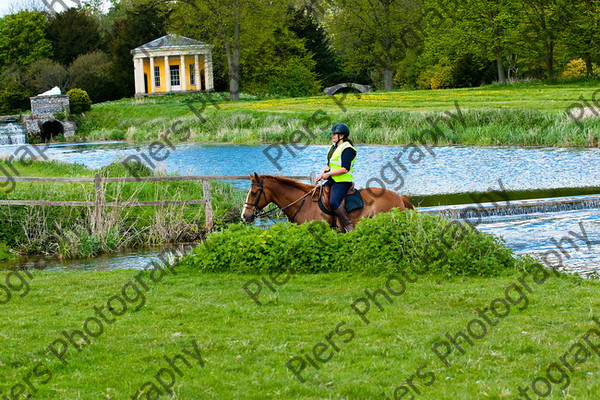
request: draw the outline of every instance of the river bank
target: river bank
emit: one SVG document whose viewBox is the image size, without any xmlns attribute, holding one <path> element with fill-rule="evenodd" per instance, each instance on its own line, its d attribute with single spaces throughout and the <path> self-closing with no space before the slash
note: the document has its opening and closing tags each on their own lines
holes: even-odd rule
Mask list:
<svg viewBox="0 0 600 400">
<path fill-rule="evenodd" d="M 127 99 L 94 105 L 92 110 L 79 120 L 79 127 L 75 141 L 120 140 L 134 142 L 158 140 L 161 135 L 166 135 L 172 142 L 253 143 L 298 142 L 302 143 L 325 144 L 330 141 L 326 130 L 335 122 L 344 122 L 350 126 L 353 141 L 364 144 L 396 144 L 419 143 L 457 144 L 485 146 L 496 145 L 574 147 L 597 147 L 600 142 L 600 118 L 591 117 L 585 118 L 581 97 L 591 105 L 599 102 L 595 87 L 590 84 L 568 84 L 556 85 L 530 84 L 526 85 L 504 86 L 492 85 L 480 88 L 378 92 L 362 94 L 354 93 L 341 93 L 335 97 L 321 96 L 306 98 L 255 100 L 228 102 L 219 94 L 176 95 L 138 99 Z"/>
<path fill-rule="evenodd" d="M 13 206 L 0 206 L 0 241 L 20 253 L 52 255 L 64 259 L 91 257 L 101 253 L 112 252 L 141 245 L 179 243 L 201 240 L 206 233 L 204 205 L 180 205 L 117 207 L 101 207 L 97 213 L 93 207 L 85 206 L 68 207 L 64 206 Z M 106 202 L 123 203 L 133 201 L 177 200 L 202 200 L 203 188 L 201 181 L 179 182 L 138 182 L 104 183 L 102 187 Z M 21 177 L 52 177 L 93 178 L 96 172 L 103 177 L 128 177 L 153 176 L 154 172 L 143 164 L 114 162 L 97 169 L 89 168 L 80 164 L 55 161 L 27 161 L 15 161 L 11 165 Z M 0 193 L 1 200 L 65 201 L 94 201 L 95 189 L 93 184 L 81 183 L 62 183 L 16 182 L 13 187 Z M 215 181 L 210 186 L 215 226 L 219 227 L 238 220 L 245 193 L 228 183 Z M 11 170 L 5 159 L 0 161 L 4 171 Z"/>
</svg>

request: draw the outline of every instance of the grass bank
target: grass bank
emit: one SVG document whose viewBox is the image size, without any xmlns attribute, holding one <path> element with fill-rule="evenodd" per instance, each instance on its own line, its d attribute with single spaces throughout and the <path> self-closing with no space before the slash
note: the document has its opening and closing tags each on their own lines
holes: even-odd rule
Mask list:
<svg viewBox="0 0 600 400">
<path fill-rule="evenodd" d="M 599 85 L 593 83 L 552 85 L 536 84 L 505 86 L 491 85 L 486 87 L 461 89 L 400 91 L 339 95 L 336 102 L 326 96 L 303 98 L 225 102 L 217 95 L 212 96 L 214 103 L 208 100 L 198 101 L 198 95 L 157 97 L 136 100 L 128 99 L 94 105 L 93 109 L 79 122 L 78 140 L 113 140 L 142 141 L 156 140 L 160 134 L 166 133 L 174 140 L 206 142 L 267 143 L 298 140 L 298 134 L 293 133 L 305 124 L 319 137 L 311 143 L 328 143 L 329 139 L 324 127 L 336 121 L 346 122 L 351 128 L 352 136 L 357 143 L 378 144 L 403 144 L 421 141 L 443 144 L 596 147 L 600 142 L 600 118 L 587 118 L 575 123 L 564 111 L 574 103 L 581 102 L 580 96 L 591 102 L 592 95 Z M 447 111 L 457 115 L 455 101 L 462 112 L 461 120 L 454 118 L 455 128 L 451 129 L 443 123 L 439 124 L 441 131 L 436 138 L 421 135 L 424 130 L 432 128 L 427 119 L 435 118 Z M 188 106 L 188 101 L 202 117 L 195 115 Z M 312 117 L 317 110 L 326 113 Z M 578 117 L 580 111 L 576 108 L 572 113 Z M 176 130 L 172 125 L 177 121 Z"/>
<path fill-rule="evenodd" d="M 97 219 L 93 207 L 29 206 L 0 206 L 0 241 L 21 253 L 36 254 L 51 254 L 66 258 L 84 257 L 137 245 L 186 242 L 197 240 L 205 236 L 204 205 L 179 206 L 105 207 Z M 201 199 L 203 194 L 201 182 L 150 182 L 104 183 L 106 202 Z M 93 177 L 96 172 L 106 177 L 133 176 L 130 170 L 138 176 L 151 176 L 153 171 L 144 166 L 134 166 L 128 169 L 121 162 L 114 163 L 98 171 L 87 168 L 81 165 L 51 161 L 13 162 L 14 167 L 19 171 L 20 176 L 63 177 Z M 42 183 L 16 182 L 13 192 L 2 191 L 0 199 L 72 201 L 94 201 L 94 185 L 87 183 Z M 226 182 L 211 182 L 211 191 L 216 227 L 239 220 L 239 207 L 246 195 Z M 101 225 L 101 229 L 92 229 L 97 223 Z"/>
<path fill-rule="evenodd" d="M 519 284 L 520 274 L 498 277 L 444 278 L 434 275 L 423 275 L 390 303 L 378 295 L 383 311 L 371 305 L 368 325 L 350 308 L 352 303 L 377 289 L 386 287 L 387 276 L 371 277 L 353 273 L 297 274 L 273 293 L 265 285 L 262 306 L 256 305 L 241 288 L 250 278 L 259 280 L 262 276 L 231 274 L 204 274 L 175 268 L 177 275 L 168 272 L 162 281 L 154 284 L 147 273 L 141 276 L 149 290 L 138 287 L 144 299 L 128 287 L 128 309 L 118 318 L 107 312 L 106 303 L 137 275 L 137 271 L 79 272 L 32 271 L 29 294 L 22 298 L 15 293 L 12 301 L 1 306 L 5 315 L 0 343 L 0 396 L 9 394 L 14 385 L 25 394 L 32 392 L 24 381 L 27 377 L 36 390 L 31 399 L 130 399 L 148 381 L 165 391 L 154 378 L 161 368 L 170 368 L 163 357 L 186 356 L 190 363 L 189 369 L 181 360 L 175 361 L 183 375 L 174 372 L 173 399 L 371 399 L 394 398 L 394 391 L 409 379 L 420 393 L 416 399 L 502 399 L 518 397 L 518 386 L 525 387 L 534 399 L 531 384 L 537 376 L 546 377 L 546 369 L 568 351 L 587 331 L 595 326 L 590 317 L 599 315 L 600 283 L 573 278 L 552 276 L 539 285 L 529 275 L 522 279 L 532 291 L 523 290 L 522 301 L 516 291 L 506 289 Z M 590 350 L 587 356 L 580 352 L 579 363 L 574 362 L 573 350 L 567 358 L 574 368 L 564 368 L 565 377 L 552 370 L 551 398 L 596 399 L 600 388 L 600 374 L 596 373 L 599 355 Z M 509 314 L 498 321 L 494 316 L 483 337 L 463 346 L 464 354 L 453 347 L 445 365 L 431 347 L 460 331 L 465 332 L 470 321 L 479 317 L 477 309 L 489 307 L 492 299 L 512 297 Z M 354 334 L 332 335 L 338 351 L 327 349 L 321 358 L 332 356 L 317 369 L 308 364 L 301 376 L 307 381 L 302 384 L 285 365 L 291 358 L 308 354 L 342 321 Z M 82 327 L 85 320 L 97 316 L 93 307 L 103 308 L 111 324 L 103 324 L 103 332 L 86 343 L 82 337 L 74 336 L 81 350 L 68 343 L 62 364 L 47 346 Z M 194 355 L 193 340 L 197 343 L 205 367 L 182 352 L 184 348 Z M 170 383 L 169 374 L 163 371 L 163 381 Z M 98 333 L 97 325 L 90 322 L 89 329 Z M 110 305 L 122 310 L 117 300 Z"/>
</svg>

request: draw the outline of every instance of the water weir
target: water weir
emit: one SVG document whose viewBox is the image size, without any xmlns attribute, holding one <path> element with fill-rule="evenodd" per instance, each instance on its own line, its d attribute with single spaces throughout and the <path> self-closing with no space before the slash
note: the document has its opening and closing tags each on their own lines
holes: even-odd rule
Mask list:
<svg viewBox="0 0 600 400">
<path fill-rule="evenodd" d="M 23 125 L 18 123 L 14 120 L 9 119 L 0 121 L 0 145 L 18 145 L 27 143 L 26 136 L 26 131 Z"/>
<path fill-rule="evenodd" d="M 563 212 L 565 211 L 589 209 L 600 208 L 600 195 L 591 195 L 557 198 L 524 200 L 492 203 L 471 204 L 467 204 L 447 206 L 423 207 L 419 211 L 426 214 L 434 214 L 457 220 L 460 219 L 472 221 L 481 217 L 523 215 L 530 214 Z"/>
</svg>

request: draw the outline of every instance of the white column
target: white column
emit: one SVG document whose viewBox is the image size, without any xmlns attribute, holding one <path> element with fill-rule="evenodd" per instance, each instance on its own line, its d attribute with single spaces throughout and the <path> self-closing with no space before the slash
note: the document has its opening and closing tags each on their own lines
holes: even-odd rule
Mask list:
<svg viewBox="0 0 600 400">
<path fill-rule="evenodd" d="M 143 59 L 141 58 L 134 58 L 134 75 L 135 91 L 136 95 L 145 93 L 144 92 L 143 73 Z"/>
<path fill-rule="evenodd" d="M 198 54 L 194 54 L 194 70 L 196 87 L 196 91 L 198 91 L 202 90 L 201 85 L 200 77 L 199 58 Z"/>
<path fill-rule="evenodd" d="M 208 91 L 210 90 L 214 90 L 213 77 L 213 70 L 212 53 L 209 51 L 205 54 L 204 59 L 204 66 L 205 82 L 206 88 L 204 89 Z"/>
<path fill-rule="evenodd" d="M 168 56 L 164 56 L 165 74 L 165 80 L 166 92 L 171 92 L 171 84 L 170 75 L 169 60 Z"/>
<path fill-rule="evenodd" d="M 150 57 L 150 80 L 149 85 L 150 93 L 155 93 L 155 80 L 154 61 L 154 57 Z"/>
<path fill-rule="evenodd" d="M 187 78 L 185 62 L 185 56 L 181 54 L 180 59 L 180 65 L 181 63 L 180 72 L 181 91 L 186 91 L 187 89 Z"/>
</svg>

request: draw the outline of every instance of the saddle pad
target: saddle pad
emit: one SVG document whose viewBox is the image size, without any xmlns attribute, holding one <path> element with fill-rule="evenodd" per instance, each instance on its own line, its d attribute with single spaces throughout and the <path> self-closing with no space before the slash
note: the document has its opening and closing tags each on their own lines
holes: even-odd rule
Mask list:
<svg viewBox="0 0 600 400">
<path fill-rule="evenodd" d="M 351 194 L 346 196 L 345 199 L 345 208 L 348 213 L 356 209 L 361 209 L 364 205 L 364 203 L 359 191 L 358 190 Z"/>
<path fill-rule="evenodd" d="M 345 208 L 348 213 L 354 210 L 359 209 L 364 207 L 364 203 L 361 195 L 360 194 L 360 190 L 356 190 L 353 194 L 345 196 Z M 319 197 L 318 201 L 318 205 L 322 212 L 329 215 L 334 215 L 334 213 L 326 209 L 320 197 Z"/>
</svg>

